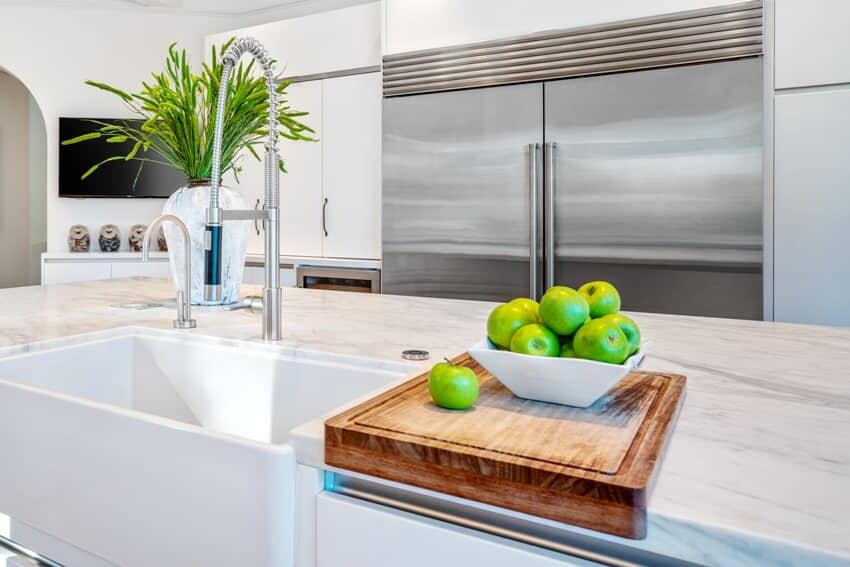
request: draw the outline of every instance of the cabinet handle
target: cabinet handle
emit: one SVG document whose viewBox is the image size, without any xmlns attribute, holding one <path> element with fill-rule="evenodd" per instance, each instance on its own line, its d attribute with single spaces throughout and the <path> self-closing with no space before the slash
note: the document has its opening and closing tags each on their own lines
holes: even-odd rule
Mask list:
<svg viewBox="0 0 850 567">
<path fill-rule="evenodd" d="M 257 221 L 256 217 L 253 221 L 256 234 L 258 237 L 260 234 L 260 230 Z M 258 198 L 255 203 L 254 210 L 258 210 L 260 203 L 260 199 Z"/>
<path fill-rule="evenodd" d="M 650 564 L 642 561 L 638 563 L 628 559 L 606 554 L 605 552 L 582 548 L 571 544 L 531 534 L 494 523 L 468 516 L 462 513 L 430 507 L 427 503 L 417 504 L 388 495 L 380 494 L 369 489 L 337 484 L 323 494 L 337 494 L 354 500 L 364 501 L 416 515 L 456 525 L 461 527 L 512 540 L 529 545 L 546 549 L 571 557 L 582 559 L 595 565 L 614 567 L 635 567 Z M 338 480 L 339 473 L 326 473 L 331 474 Z"/>
<path fill-rule="evenodd" d="M 327 237 L 328 233 L 326 219 L 326 211 L 328 203 L 328 198 L 324 198 L 322 210 L 322 227 L 325 237 Z"/>
<path fill-rule="evenodd" d="M 34 561 L 39 567 L 63 567 L 62 565 L 27 548 L 1 535 L 0 536 L 0 549 L 4 548 L 12 552 L 28 558 Z"/>
</svg>

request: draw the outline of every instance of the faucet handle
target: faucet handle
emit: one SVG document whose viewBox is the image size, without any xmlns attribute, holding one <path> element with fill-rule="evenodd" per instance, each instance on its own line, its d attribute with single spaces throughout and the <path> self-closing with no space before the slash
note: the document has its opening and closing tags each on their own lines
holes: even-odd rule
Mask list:
<svg viewBox="0 0 850 567">
<path fill-rule="evenodd" d="M 268 211 L 264 209 L 256 209 L 223 209 L 221 214 L 222 220 L 227 221 L 253 220 L 254 221 L 260 220 L 264 221 L 268 219 Z"/>
<path fill-rule="evenodd" d="M 231 311 L 246 309 L 250 310 L 251 313 L 255 313 L 262 312 L 263 308 L 263 302 L 261 297 L 257 296 L 248 296 L 236 303 L 228 306 L 224 309 Z"/>
</svg>

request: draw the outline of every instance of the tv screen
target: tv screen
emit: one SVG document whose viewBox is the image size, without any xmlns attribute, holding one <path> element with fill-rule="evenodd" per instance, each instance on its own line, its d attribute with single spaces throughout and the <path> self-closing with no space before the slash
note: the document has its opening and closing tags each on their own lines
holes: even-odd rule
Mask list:
<svg viewBox="0 0 850 567">
<path fill-rule="evenodd" d="M 96 130 L 100 126 L 91 120 L 107 123 L 125 123 L 138 128 L 143 121 L 131 119 L 71 118 L 61 117 L 59 127 L 59 197 L 144 198 L 166 198 L 186 183 L 185 175 L 169 166 L 148 162 L 117 160 L 104 164 L 84 180 L 80 178 L 89 168 L 107 158 L 118 155 L 125 155 L 132 149 L 134 142 L 118 143 L 107 143 L 104 137 L 63 146 L 61 142 Z M 152 151 L 144 152 L 140 151 L 138 157 L 162 161 L 162 156 Z M 139 164 L 143 165 L 139 174 Z"/>
</svg>

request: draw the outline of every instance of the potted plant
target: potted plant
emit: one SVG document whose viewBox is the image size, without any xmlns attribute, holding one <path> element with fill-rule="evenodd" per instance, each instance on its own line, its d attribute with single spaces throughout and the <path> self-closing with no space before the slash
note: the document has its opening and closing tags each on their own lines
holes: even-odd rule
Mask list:
<svg viewBox="0 0 850 567">
<path fill-rule="evenodd" d="M 92 121 L 93 131 L 62 142 L 66 145 L 101 140 L 116 146 L 116 154 L 90 167 L 81 177 L 86 179 L 107 163 L 120 160 L 139 162 L 139 173 L 146 163 L 153 161 L 164 163 L 182 172 L 186 177 L 186 185 L 176 189 L 166 202 L 163 211 L 181 217 L 191 234 L 193 258 L 203 259 L 204 216 L 208 203 L 216 106 L 222 71 L 221 57 L 233 39 L 218 48 L 212 47 L 210 62 L 203 64 L 200 74 L 194 73 L 188 62 L 185 49 L 178 50 L 175 43 L 169 46 L 164 71 L 152 74 L 151 82 L 143 82 L 139 92 L 129 93 L 104 83 L 87 81 L 88 85 L 119 97 L 132 113 L 142 119 L 141 123 Z M 228 172 L 238 175 L 241 159 L 261 158 L 254 146 L 264 143 L 268 132 L 268 106 L 266 81 L 261 74 L 253 72 L 254 61 L 240 63 L 233 71 L 226 103 L 221 158 L 222 176 Z M 222 304 L 238 301 L 245 259 L 248 222 L 228 223 L 222 258 Z M 314 141 L 312 129 L 299 120 L 308 113 L 290 109 L 286 99 L 287 81 L 277 84 L 279 135 L 292 140 Z M 176 227 L 169 223 L 165 228 L 173 281 L 179 283 L 185 252 Z M 193 266 L 191 299 L 194 304 L 203 304 L 203 261 L 196 261 Z M 221 204 L 224 209 L 245 209 L 248 205 L 236 191 L 221 185 Z M 286 172 L 282 159 L 278 167 Z"/>
</svg>

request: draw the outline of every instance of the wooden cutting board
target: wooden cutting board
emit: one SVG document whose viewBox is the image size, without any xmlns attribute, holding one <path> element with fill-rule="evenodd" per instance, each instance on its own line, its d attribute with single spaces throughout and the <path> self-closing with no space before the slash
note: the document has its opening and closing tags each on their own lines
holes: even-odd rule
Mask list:
<svg viewBox="0 0 850 567">
<path fill-rule="evenodd" d="M 581 409 L 517 398 L 466 353 L 452 361 L 475 370 L 481 386 L 479 400 L 471 411 L 442 410 L 432 402 L 427 385 L 428 371 L 325 422 L 325 461 L 329 465 L 629 538 L 643 538 L 646 534 L 646 504 L 654 476 L 684 397 L 685 376 L 635 370 L 590 408 Z"/>
</svg>

